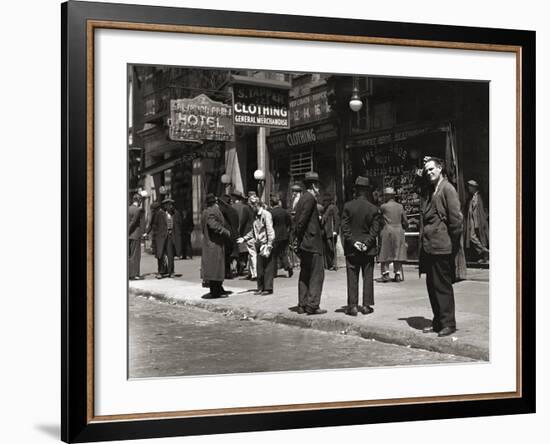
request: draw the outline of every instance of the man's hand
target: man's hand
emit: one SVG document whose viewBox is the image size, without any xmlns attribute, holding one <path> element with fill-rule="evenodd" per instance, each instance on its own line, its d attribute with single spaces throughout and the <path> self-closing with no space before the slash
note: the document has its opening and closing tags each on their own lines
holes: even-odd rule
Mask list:
<svg viewBox="0 0 550 444">
<path fill-rule="evenodd" d="M 353 244 L 358 251 L 362 252 L 366 250 L 366 245 L 364 243 L 357 241 Z"/>
<path fill-rule="evenodd" d="M 236 242 L 237 244 L 241 244 L 244 243 L 244 238 L 242 237 L 238 237 L 240 238 L 237 238 Z"/>
</svg>

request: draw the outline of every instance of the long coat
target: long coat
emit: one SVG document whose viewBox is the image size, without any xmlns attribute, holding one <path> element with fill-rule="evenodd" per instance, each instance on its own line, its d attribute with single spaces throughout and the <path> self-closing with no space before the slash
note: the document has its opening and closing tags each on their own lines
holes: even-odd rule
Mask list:
<svg viewBox="0 0 550 444">
<path fill-rule="evenodd" d="M 238 246 L 236 241 L 239 236 L 239 218 L 238 213 L 231 205 L 224 202 L 220 200 L 218 204 L 221 212 L 225 221 L 224 225 L 230 232 L 230 238 L 226 240 L 226 253 L 233 257 L 238 257 L 239 253 Z"/>
<path fill-rule="evenodd" d="M 382 213 L 384 224 L 380 234 L 380 251 L 378 259 L 381 262 L 404 261 L 407 259 L 407 245 L 405 239 L 405 230 L 408 226 L 408 221 L 403 206 L 393 200 L 391 200 L 381 205 L 380 209 Z"/>
<path fill-rule="evenodd" d="M 319 215 L 317 207 L 317 202 L 314 196 L 309 192 L 304 192 L 301 196 L 295 207 L 295 225 L 294 230 L 297 243 L 298 249 L 308 252 L 313 253 L 323 254 L 323 244 L 321 234 L 321 229 Z"/>
<path fill-rule="evenodd" d="M 467 212 L 465 220 L 465 227 L 464 232 L 465 236 L 464 243 L 466 248 L 469 248 L 472 236 L 474 234 L 485 248 L 488 248 L 489 244 L 489 233 L 487 215 L 482 198 L 479 192 L 476 192 L 472 197 L 467 206 Z"/>
<path fill-rule="evenodd" d="M 144 233 L 145 225 L 145 219 L 144 212 L 142 208 L 135 205 L 130 205 L 128 212 L 128 221 L 129 225 L 128 232 L 129 239 L 135 240 L 139 240 Z"/>
<path fill-rule="evenodd" d="M 154 231 L 155 235 L 154 239 L 155 245 L 155 255 L 157 259 L 161 259 L 164 251 L 165 244 L 168 238 L 168 234 L 167 215 L 165 210 L 158 209 L 153 221 L 152 231 Z M 173 215 L 173 226 L 172 233 L 175 245 L 175 256 L 182 256 L 181 247 L 182 219 L 179 212 L 175 211 Z"/>
<path fill-rule="evenodd" d="M 377 240 L 382 224 L 381 214 L 378 208 L 363 196 L 360 196 L 344 204 L 342 215 L 341 229 L 344 242 L 344 250 L 345 256 L 353 256 L 363 254 L 374 256 L 377 254 Z M 353 246 L 356 241 L 364 243 L 367 247 L 366 252 L 360 252 Z"/>
<path fill-rule="evenodd" d="M 253 211 L 250 206 L 240 201 L 232 203 L 232 207 L 236 210 L 239 220 L 238 237 L 244 237 L 252 228 L 252 223 L 254 216 Z M 248 251 L 246 243 L 238 244 L 239 253 L 245 253 Z"/>
<path fill-rule="evenodd" d="M 444 178 L 438 188 L 430 198 L 424 199 L 421 205 L 420 231 L 419 242 L 420 259 L 419 274 L 426 273 L 426 258 L 424 252 L 430 255 L 450 255 L 450 259 L 453 263 L 451 268 L 454 272 L 451 281 L 455 282 L 466 278 L 466 271 L 464 255 L 462 244 L 463 217 L 460 207 L 458 194 L 452 185 Z"/>
<path fill-rule="evenodd" d="M 201 278 L 206 281 L 223 281 L 225 277 L 225 241 L 230 238 L 231 233 L 228 229 L 224 227 L 224 219 L 222 214 L 217 205 L 212 205 L 203 210 L 201 221 L 202 235 Z"/>
<path fill-rule="evenodd" d="M 272 215 L 274 232 L 275 232 L 275 242 L 284 241 L 288 241 L 289 237 L 289 233 L 292 224 L 290 215 L 288 211 L 282 207 L 278 206 L 273 208 L 270 210 Z"/>
</svg>

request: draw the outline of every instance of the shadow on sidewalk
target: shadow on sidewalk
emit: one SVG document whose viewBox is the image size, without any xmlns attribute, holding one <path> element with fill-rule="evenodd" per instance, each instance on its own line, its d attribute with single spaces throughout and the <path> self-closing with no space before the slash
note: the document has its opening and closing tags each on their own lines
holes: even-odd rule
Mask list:
<svg viewBox="0 0 550 444">
<path fill-rule="evenodd" d="M 404 318 L 398 318 L 398 320 L 402 321 L 406 321 L 408 325 L 412 328 L 419 330 L 423 330 L 424 328 L 429 327 L 432 325 L 432 321 L 423 317 L 419 316 L 412 316 L 414 317 Z"/>
</svg>

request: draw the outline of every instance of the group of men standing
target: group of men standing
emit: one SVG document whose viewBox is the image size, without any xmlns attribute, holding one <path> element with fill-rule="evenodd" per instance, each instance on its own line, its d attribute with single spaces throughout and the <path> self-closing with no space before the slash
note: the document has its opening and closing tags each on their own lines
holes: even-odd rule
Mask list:
<svg viewBox="0 0 550 444">
<path fill-rule="evenodd" d="M 368 178 L 360 176 L 355 179 L 353 199 L 344 204 L 341 219 L 332 199 L 324 199 L 324 205 L 320 205 L 320 179 L 316 172 L 308 172 L 303 179 L 305 190 L 296 185 L 292 187 L 293 197 L 289 211 L 283 208 L 279 196 L 271 196 L 269 209 L 253 192 L 247 199 L 238 191 L 219 199 L 212 194 L 206 195 L 206 205 L 201 218 L 202 241 L 201 278 L 209 286 L 211 299 L 228 293 L 223 288 L 223 281 L 234 274 L 242 275 L 247 268 L 249 279 L 257 280 L 257 295 L 272 295 L 274 279 L 280 264 L 292 277 L 293 267 L 289 260 L 289 243 L 300 262 L 298 285 L 298 304 L 294 309 L 298 314 L 319 315 L 327 312 L 320 307 L 326 268 L 336 269 L 336 238 L 341 231 L 347 273 L 347 303 L 344 311 L 349 316 L 374 312 L 374 263 L 377 256 L 382 265 L 382 282 L 389 282 L 389 263 L 394 262 L 395 282 L 403 281 L 402 262 L 407 258 L 404 232 L 407 227 L 407 219 L 402 205 L 394 201 L 395 191 L 389 187 L 384 192 L 386 202 L 379 207 L 373 201 L 371 184 Z M 426 273 L 426 286 L 433 314 L 432 325 L 423 332 L 446 336 L 456 332 L 455 307 L 453 285 L 461 277 L 456 262 L 464 231 L 464 220 L 457 192 L 445 176 L 443 161 L 437 158 L 425 158 L 422 176 L 427 182 L 420 210 L 420 274 Z M 140 233 L 154 232 L 153 244 L 161 276 L 174 274 L 173 258 L 180 255 L 182 218 L 171 199 L 164 200 L 144 230 L 143 226 L 140 196 L 136 194 L 129 213 L 129 247 L 130 279 L 139 278 Z M 481 197 L 472 192 L 466 225 L 466 241 L 488 255 L 482 239 L 486 230 L 478 207 L 482 207 Z M 359 302 L 359 279 L 362 275 L 362 300 Z M 475 182 L 470 188 L 478 188 Z"/>
</svg>

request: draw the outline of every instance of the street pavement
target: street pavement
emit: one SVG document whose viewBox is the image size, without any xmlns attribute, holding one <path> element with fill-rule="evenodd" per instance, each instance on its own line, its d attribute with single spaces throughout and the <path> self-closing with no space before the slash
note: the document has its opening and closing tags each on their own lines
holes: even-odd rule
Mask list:
<svg viewBox="0 0 550 444">
<path fill-rule="evenodd" d="M 353 335 L 381 342 L 488 361 L 490 357 L 489 348 L 489 269 L 468 269 L 468 280 L 454 284 L 456 307 L 457 332 L 449 337 L 439 338 L 433 333 L 423 333 L 422 329 L 431 323 L 432 315 L 423 276 L 419 279 L 417 266 L 405 266 L 405 281 L 400 283 L 374 283 L 375 298 L 374 313 L 355 317 L 345 315 L 342 310 L 346 303 L 346 272 L 343 267 L 337 271 L 326 271 L 320 307 L 328 310 L 327 314 L 312 316 L 296 314 L 292 309 L 297 303 L 297 288 L 299 268 L 295 269 L 294 276 L 289 278 L 284 270 L 280 270 L 274 284 L 274 294 L 265 296 L 253 295 L 257 283 L 241 278 L 223 281 L 225 289 L 233 292 L 229 297 L 218 299 L 205 299 L 209 289 L 202 287 L 200 276 L 200 256 L 190 260 L 177 260 L 175 266 L 176 276 L 172 278 L 155 279 L 156 261 L 153 256 L 146 253 L 142 256 L 141 273 L 146 279 L 129 283 L 130 296 L 144 296 L 168 303 L 192 306 L 223 314 L 236 319 L 254 319 L 348 335 Z M 375 276 L 380 274 L 378 265 L 375 270 Z"/>
<path fill-rule="evenodd" d="M 173 305 L 142 297 L 131 297 L 129 304 L 129 355 L 128 370 L 130 378 L 202 375 L 354 368 L 421 365 L 454 364 L 473 362 L 470 358 L 416 349 L 368 340 L 358 337 L 289 326 L 276 323 L 236 318 L 187 305 Z"/>
</svg>

